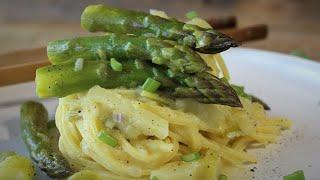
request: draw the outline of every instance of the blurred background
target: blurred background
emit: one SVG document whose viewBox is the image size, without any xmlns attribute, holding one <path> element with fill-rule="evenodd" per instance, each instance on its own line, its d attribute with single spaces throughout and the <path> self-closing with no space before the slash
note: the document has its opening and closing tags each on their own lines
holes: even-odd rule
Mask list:
<svg viewBox="0 0 320 180">
<path fill-rule="evenodd" d="M 50 40 L 76 36 L 87 34 L 80 26 L 80 16 L 83 10 L 87 5 L 100 3 L 112 6 L 145 11 L 152 9 L 164 10 L 171 16 L 184 20 L 184 14 L 190 10 L 194 10 L 204 18 L 219 17 L 235 15 L 237 19 L 238 27 L 244 27 L 257 24 L 267 24 L 269 27 L 269 33 L 268 38 L 263 40 L 246 43 L 242 46 L 269 50 L 286 53 L 297 51 L 305 53 L 310 59 L 320 60 L 320 0 L 198 0 L 142 0 L 138 1 L 128 0 L 67 0 L 0 0 L 0 53 L 43 46 Z"/>
</svg>

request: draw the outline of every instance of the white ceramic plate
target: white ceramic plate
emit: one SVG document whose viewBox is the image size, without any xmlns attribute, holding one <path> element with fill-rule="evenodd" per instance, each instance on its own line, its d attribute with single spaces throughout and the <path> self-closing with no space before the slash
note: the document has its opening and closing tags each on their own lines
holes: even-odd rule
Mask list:
<svg viewBox="0 0 320 180">
<path fill-rule="evenodd" d="M 233 83 L 241 84 L 245 86 L 247 91 L 261 98 L 269 104 L 272 109 L 269 114 L 273 116 L 280 116 L 285 117 L 294 121 L 294 127 L 289 131 L 285 132 L 277 144 L 267 146 L 267 149 L 258 149 L 251 152 L 258 154 L 259 159 L 259 163 L 248 168 L 256 167 L 253 174 L 249 174 L 259 180 L 264 179 L 268 180 L 275 179 L 282 179 L 282 176 L 290 173 L 296 170 L 304 170 L 306 179 L 311 180 L 320 179 L 320 72 L 320 64 L 303 59 L 278 53 L 242 48 L 236 48 L 223 53 L 223 56 L 231 73 Z M 28 99 L 34 99 L 36 100 L 33 83 L 22 84 L 0 88 L 0 150 L 13 150 L 22 154 L 27 155 L 25 148 L 19 136 L 19 105 L 24 101 Z M 52 99 L 43 101 L 47 107 L 52 117 L 58 100 Z M 38 173 L 41 179 L 45 177 L 42 173 Z"/>
</svg>

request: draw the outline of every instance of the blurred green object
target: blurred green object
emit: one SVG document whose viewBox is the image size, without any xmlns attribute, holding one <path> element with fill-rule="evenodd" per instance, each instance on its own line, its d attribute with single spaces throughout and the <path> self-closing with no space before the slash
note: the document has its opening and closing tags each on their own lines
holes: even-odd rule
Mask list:
<svg viewBox="0 0 320 180">
<path fill-rule="evenodd" d="M 305 180 L 304 172 L 301 170 L 300 170 L 293 172 L 293 173 L 283 177 L 283 180 Z"/>
<path fill-rule="evenodd" d="M 311 59 L 301 50 L 294 50 L 290 52 L 290 54 L 295 56 L 307 59 Z"/>
<path fill-rule="evenodd" d="M 219 176 L 219 180 L 228 180 L 228 177 L 226 175 L 222 174 Z"/>
<path fill-rule="evenodd" d="M 196 11 L 190 11 L 185 14 L 186 18 L 191 19 L 198 17 L 198 15 Z"/>
<path fill-rule="evenodd" d="M 253 98 L 244 91 L 244 86 L 240 86 L 232 84 L 231 86 L 235 91 L 237 95 L 248 99 L 251 101 L 252 99 Z"/>
</svg>

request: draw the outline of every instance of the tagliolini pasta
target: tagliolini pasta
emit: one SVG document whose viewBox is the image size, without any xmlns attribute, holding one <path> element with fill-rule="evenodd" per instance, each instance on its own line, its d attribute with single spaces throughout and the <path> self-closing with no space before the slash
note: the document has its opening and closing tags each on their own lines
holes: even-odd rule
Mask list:
<svg viewBox="0 0 320 180">
<path fill-rule="evenodd" d="M 60 99 L 56 115 L 56 123 L 60 133 L 59 148 L 72 165 L 75 170 L 88 170 L 81 173 L 92 173 L 99 177 L 112 179 L 143 178 L 148 179 L 154 177 L 161 179 L 214 179 L 219 175 L 220 161 L 227 161 L 235 165 L 240 165 L 244 163 L 256 163 L 256 158 L 244 151 L 249 144 L 253 142 L 264 144 L 275 142 L 282 129 L 290 128 L 291 122 L 283 119 L 271 119 L 267 117 L 261 105 L 242 98 L 243 108 L 234 108 L 220 105 L 202 104 L 192 100 L 177 100 L 173 106 L 169 107 L 152 100 L 141 97 L 137 91 L 116 89 L 110 90 L 95 86 L 86 93 L 73 95 Z M 99 139 L 98 135 L 100 131 L 105 131 L 118 142 L 118 146 L 112 147 Z M 181 156 L 192 152 L 200 152 L 201 156 L 199 160 L 192 162 L 181 161 Z M 116 120 L 111 116 L 121 113 L 122 119 Z"/>
</svg>

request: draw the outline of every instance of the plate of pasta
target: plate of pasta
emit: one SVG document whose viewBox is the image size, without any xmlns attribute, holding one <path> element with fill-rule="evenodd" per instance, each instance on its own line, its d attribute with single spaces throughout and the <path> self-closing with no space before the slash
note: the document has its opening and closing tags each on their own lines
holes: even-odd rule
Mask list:
<svg viewBox="0 0 320 180">
<path fill-rule="evenodd" d="M 66 178 L 71 180 L 84 179 L 149 179 L 153 180 L 182 179 L 214 179 L 218 180 L 235 179 L 279 179 L 294 180 L 319 178 L 320 125 L 318 121 L 320 116 L 320 64 L 292 56 L 277 53 L 245 48 L 231 48 L 240 45 L 224 34 L 214 31 L 202 18 L 196 17 L 185 23 L 167 16 L 165 12 L 152 10 L 150 14 L 114 8 L 102 5 L 93 5 L 86 8 L 81 17 L 81 26 L 91 32 L 102 31 L 107 33 L 101 36 L 79 37 L 49 42 L 47 47 L 48 57 L 51 64 L 37 69 L 35 82 L 16 85 L 0 88 L 0 148 L 2 152 L 0 157 L 0 178 L 5 179 L 32 179 L 35 173 L 39 179 Z"/>
</svg>

